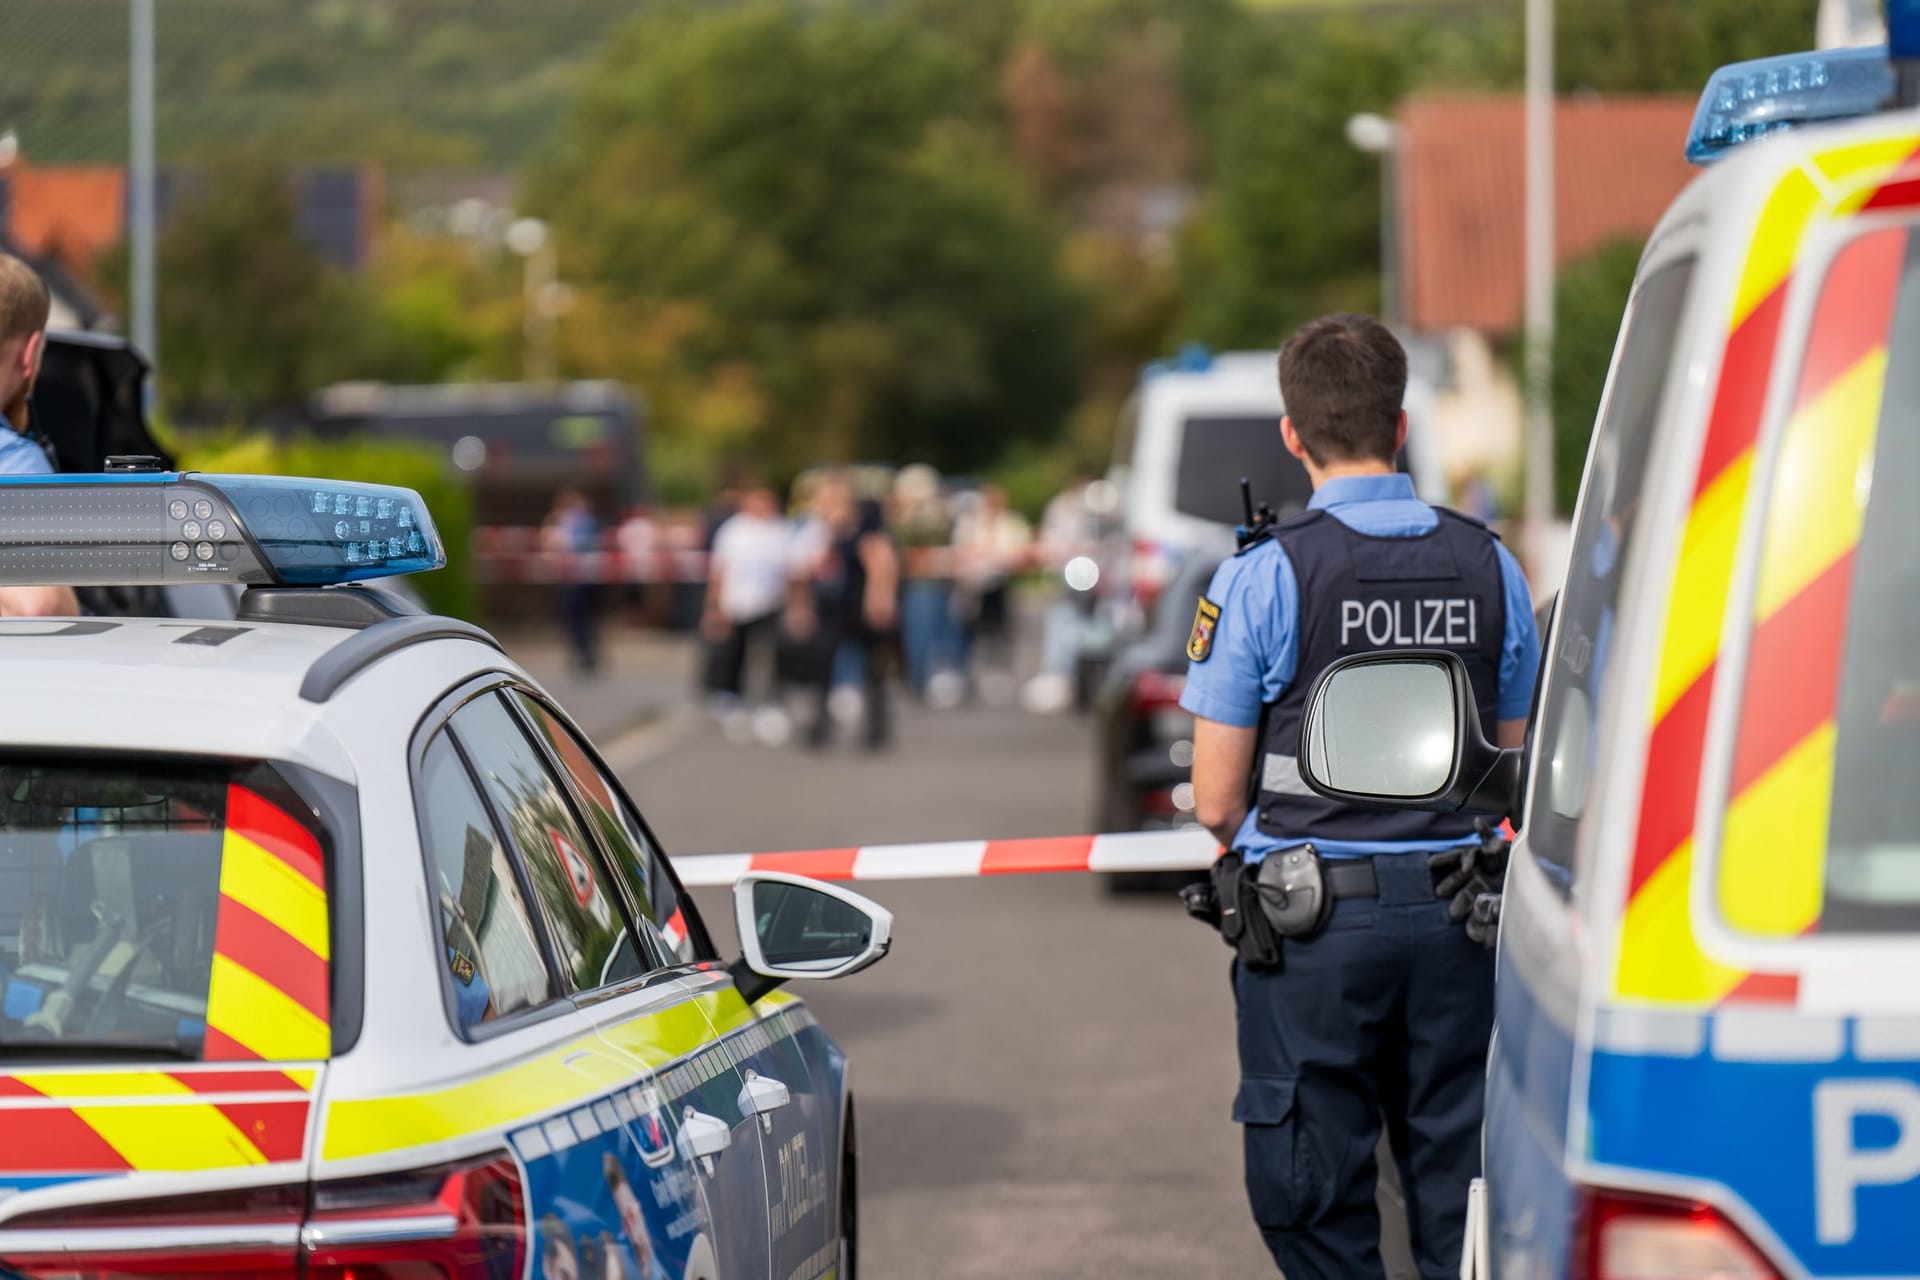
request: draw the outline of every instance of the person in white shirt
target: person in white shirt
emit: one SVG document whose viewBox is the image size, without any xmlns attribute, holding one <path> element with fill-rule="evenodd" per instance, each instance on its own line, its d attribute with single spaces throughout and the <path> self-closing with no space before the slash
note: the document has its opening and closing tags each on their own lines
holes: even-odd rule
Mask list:
<svg viewBox="0 0 1920 1280">
<path fill-rule="evenodd" d="M 771 487 L 758 484 L 745 493 L 739 510 L 718 527 L 710 557 L 702 629 L 707 639 L 716 646 L 713 669 L 713 689 L 725 699 L 747 700 L 749 664 L 765 672 L 757 697 L 772 698 L 778 691 L 776 656 L 780 618 L 787 603 L 793 531 L 781 513 L 779 498 Z"/>
</svg>

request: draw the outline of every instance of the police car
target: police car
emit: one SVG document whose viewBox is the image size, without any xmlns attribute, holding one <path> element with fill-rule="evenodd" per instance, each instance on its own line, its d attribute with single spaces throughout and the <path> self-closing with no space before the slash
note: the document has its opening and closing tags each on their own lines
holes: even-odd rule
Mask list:
<svg viewBox="0 0 1920 1280">
<path fill-rule="evenodd" d="M 559 707 L 477 627 L 419 613 L 359 584 L 444 563 L 430 515 L 410 489 L 298 479 L 124 472 L 0 482 L 0 584 L 247 583 L 237 615 L 220 620 L 50 619 L 0 622 L 0 1277 L 394 1280 L 718 1280 L 852 1276 L 856 1258 L 855 1115 L 847 1059 L 782 983 L 854 972 L 888 950 L 890 915 L 853 893 L 788 875 L 746 875 L 734 892 L 743 957 L 728 966 L 625 790 Z"/>
<path fill-rule="evenodd" d="M 1419 808 L 1472 807 L 1513 814 L 1521 827 L 1507 875 L 1485 1137 L 1486 1184 L 1464 1274 L 1506 1277 L 1913 1276 L 1920 1268 L 1920 663 L 1920 114 L 1914 104 L 1920 6 L 1890 5 L 1892 48 L 1817 53 L 1726 67 L 1708 84 L 1688 150 L 1712 166 L 1679 197 L 1647 245 L 1626 313 L 1594 437 L 1527 751 L 1501 753 L 1485 743 L 1458 661 L 1433 653 L 1360 654 L 1328 669 L 1302 735 L 1303 772 L 1325 793 Z"/>
</svg>

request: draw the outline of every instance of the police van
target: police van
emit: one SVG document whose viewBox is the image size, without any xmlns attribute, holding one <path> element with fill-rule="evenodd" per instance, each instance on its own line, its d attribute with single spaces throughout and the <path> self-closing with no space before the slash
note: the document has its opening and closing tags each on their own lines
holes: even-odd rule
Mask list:
<svg viewBox="0 0 1920 1280">
<path fill-rule="evenodd" d="M 1920 118 L 1914 81 L 1920 26 L 1892 5 L 1891 45 L 1730 65 L 1709 81 L 1687 147 L 1707 167 L 1661 220 L 1640 263 L 1600 409 L 1526 750 L 1502 753 L 1486 743 L 1459 660 L 1418 646 L 1351 655 L 1323 674 L 1302 734 L 1302 771 L 1324 794 L 1406 807 L 1510 812 L 1519 830 L 1507 871 L 1485 1133 L 1485 1172 L 1463 1274 L 1505 1278 L 1920 1276 L 1920 592 Z"/>
<path fill-rule="evenodd" d="M 857 1128 L 848 1059 L 783 983 L 856 972 L 889 949 L 891 916 L 854 893 L 792 876 L 749 873 L 734 890 L 742 955 L 726 964 L 633 800 L 563 710 L 478 627 L 416 612 L 377 582 L 445 562 L 430 513 L 410 489 L 319 480 L 128 470 L 0 481 L 0 584 L 243 586 L 237 609 L 214 619 L 63 618 L 0 620 L 0 1267 L 4 1280 L 304 1277 L 308 1280 L 706 1280 L 850 1278 L 857 1267 Z"/>
</svg>

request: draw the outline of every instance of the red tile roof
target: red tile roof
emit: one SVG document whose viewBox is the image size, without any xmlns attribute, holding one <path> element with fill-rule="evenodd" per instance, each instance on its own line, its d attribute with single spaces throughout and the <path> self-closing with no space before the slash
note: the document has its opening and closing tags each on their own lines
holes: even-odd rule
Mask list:
<svg viewBox="0 0 1920 1280">
<path fill-rule="evenodd" d="M 100 253 L 122 237 L 126 210 L 126 172 L 117 166 L 38 168 L 21 163 L 10 167 L 5 176 L 11 191 L 8 231 L 15 242 L 33 255 L 57 257 L 62 263 L 82 276 L 89 276 Z"/>
<path fill-rule="evenodd" d="M 1405 100 L 1396 117 L 1402 131 L 1396 167 L 1403 316 L 1416 331 L 1465 326 L 1505 337 L 1520 330 L 1523 301 L 1524 205 L 1524 106 L 1519 96 L 1433 95 Z M 1695 173 L 1681 154 L 1696 99 L 1676 96 L 1589 96 L 1559 100 L 1556 113 L 1556 256 L 1562 266 L 1616 238 L 1648 235 L 1671 200 Z"/>
</svg>

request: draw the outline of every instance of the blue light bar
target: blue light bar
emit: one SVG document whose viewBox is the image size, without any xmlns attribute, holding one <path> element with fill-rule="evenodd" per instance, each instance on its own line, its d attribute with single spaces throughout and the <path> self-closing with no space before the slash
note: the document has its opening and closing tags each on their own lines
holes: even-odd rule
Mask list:
<svg viewBox="0 0 1920 1280">
<path fill-rule="evenodd" d="M 1707 164 L 1736 146 L 1808 124 L 1871 116 L 1885 107 L 1894 93 L 1894 76 L 1886 46 L 1869 46 L 1767 58 L 1731 64 L 1716 71 L 1710 79 L 1695 114 L 1686 145 L 1686 160 L 1695 164 Z"/>
<path fill-rule="evenodd" d="M 1148 379 L 1172 373 L 1204 373 L 1212 369 L 1213 357 L 1209 348 L 1202 343 L 1187 343 L 1174 356 L 1148 363 L 1142 370 L 1142 377 Z"/>
<path fill-rule="evenodd" d="M 1890 55 L 1897 60 L 1909 60 L 1920 59 L 1920 0 L 1886 0 L 1885 17 L 1889 38 Z"/>
<path fill-rule="evenodd" d="M 395 486 L 287 477 L 149 472 L 0 478 L 0 585 L 120 586 L 220 582 L 322 586 L 435 569 L 445 564 L 445 552 L 425 504 L 414 490 Z"/>
</svg>

